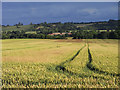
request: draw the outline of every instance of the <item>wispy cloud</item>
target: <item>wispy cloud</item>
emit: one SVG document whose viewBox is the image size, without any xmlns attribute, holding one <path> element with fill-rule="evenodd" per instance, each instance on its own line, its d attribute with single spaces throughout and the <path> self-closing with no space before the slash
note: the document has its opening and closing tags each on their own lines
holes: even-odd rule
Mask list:
<svg viewBox="0 0 120 90">
<path fill-rule="evenodd" d="M 86 13 L 91 14 L 89 15 L 95 14 L 99 11 L 98 10 L 94 8 L 86 8 L 82 10 L 81 9 L 82 13 Z"/>
<path fill-rule="evenodd" d="M 31 22 L 36 23 L 44 22 L 45 21 L 50 22 L 54 22 L 58 21 L 65 22 L 73 21 L 76 22 L 91 21 L 104 20 L 113 19 L 117 19 L 117 15 L 118 11 L 117 7 L 117 3 L 41 3 L 43 2 L 38 3 L 34 3 L 30 2 L 32 3 L 3 3 L 3 24 L 14 24 L 19 22 L 20 21 L 27 24 Z"/>
</svg>

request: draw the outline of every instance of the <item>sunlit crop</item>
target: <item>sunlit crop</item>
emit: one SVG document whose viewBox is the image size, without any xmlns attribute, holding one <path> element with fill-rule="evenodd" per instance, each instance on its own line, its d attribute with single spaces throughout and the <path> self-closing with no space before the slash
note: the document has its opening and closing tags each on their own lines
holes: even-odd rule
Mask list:
<svg viewBox="0 0 120 90">
<path fill-rule="evenodd" d="M 66 88 L 118 88 L 119 86 L 119 75 L 117 65 L 118 67 L 118 40 L 93 40 L 95 39 L 89 40 L 58 40 L 54 40 L 26 39 L 15 39 L 9 40 L 3 40 L 2 55 L 2 80 L 3 88 L 61 88 L 59 87 Z"/>
</svg>

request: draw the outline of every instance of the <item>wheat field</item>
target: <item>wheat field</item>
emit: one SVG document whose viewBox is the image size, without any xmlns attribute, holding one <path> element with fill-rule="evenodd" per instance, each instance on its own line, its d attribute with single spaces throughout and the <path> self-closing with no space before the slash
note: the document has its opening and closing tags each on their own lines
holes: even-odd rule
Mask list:
<svg viewBox="0 0 120 90">
<path fill-rule="evenodd" d="M 5 39 L 7 40 L 2 40 L 2 82 L 3 88 L 61 88 L 113 88 L 118 88 L 119 86 L 119 79 L 120 73 L 118 73 L 118 40 L 106 39 L 82 39 L 76 40 L 78 39 L 73 40 L 69 39 L 61 40 L 53 39 L 55 40 L 43 39 Z"/>
</svg>

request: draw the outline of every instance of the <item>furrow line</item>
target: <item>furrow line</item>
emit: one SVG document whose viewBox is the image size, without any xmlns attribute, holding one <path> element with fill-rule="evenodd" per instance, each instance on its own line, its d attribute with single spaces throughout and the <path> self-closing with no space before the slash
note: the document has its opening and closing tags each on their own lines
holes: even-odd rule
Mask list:
<svg viewBox="0 0 120 90">
<path fill-rule="evenodd" d="M 65 74 L 68 75 L 68 74 L 72 76 L 73 75 L 83 78 L 87 77 L 85 78 L 89 77 L 92 77 L 98 79 L 98 78 L 106 80 L 109 80 L 105 78 L 100 76 L 89 75 L 81 74 L 70 71 L 65 68 L 64 64 L 73 60 L 74 60 L 75 57 L 79 54 L 82 49 L 86 47 L 86 43 L 81 49 L 77 51 L 77 52 L 71 59 L 67 60 L 66 61 L 61 63 L 60 65 L 56 66 L 55 70 L 56 69 L 58 72 L 62 72 L 61 71 Z"/>
<path fill-rule="evenodd" d="M 84 47 L 85 49 L 86 44 L 81 48 L 80 48 L 74 56 L 70 59 L 65 61 L 58 65 L 57 65 L 55 69 L 58 71 L 62 70 L 64 72 L 71 72 L 67 70 L 66 69 L 64 65 L 65 63 L 70 62 L 75 59 L 75 58 L 80 52 Z"/>
<path fill-rule="evenodd" d="M 90 70 L 95 72 L 96 73 L 107 75 L 116 76 L 120 76 L 120 74 L 112 73 L 106 71 L 100 70 L 100 69 L 95 67 L 92 63 L 93 60 L 92 57 L 89 47 L 89 43 L 88 46 L 88 58 L 89 62 L 87 64 L 87 68 L 90 69 Z"/>
</svg>

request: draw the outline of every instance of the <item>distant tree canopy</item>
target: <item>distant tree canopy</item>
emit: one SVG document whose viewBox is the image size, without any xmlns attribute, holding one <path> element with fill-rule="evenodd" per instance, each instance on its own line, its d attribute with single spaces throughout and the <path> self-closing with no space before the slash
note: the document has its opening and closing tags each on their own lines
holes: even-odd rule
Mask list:
<svg viewBox="0 0 120 90">
<path fill-rule="evenodd" d="M 33 24 L 31 21 L 30 26 L 31 27 L 25 30 L 19 30 L 19 28 L 23 28 L 20 26 L 23 25 L 20 21 L 19 23 L 13 26 L 16 26 L 16 30 L 4 31 L 4 30 L 3 28 L 2 34 L 2 38 L 5 39 L 22 38 L 32 38 L 49 39 L 65 39 L 67 37 L 73 37 L 73 39 L 119 39 L 120 37 L 120 28 L 118 26 L 119 20 L 110 20 L 108 21 L 98 22 L 80 23 L 69 22 L 65 23 L 58 22 L 56 23 L 48 23 L 46 22 L 38 24 Z M 66 33 L 65 35 L 51 35 L 49 34 L 55 33 L 57 32 L 58 33 Z M 5 26 L 6 25 L 1 25 L 5 28 L 11 27 L 9 25 Z M 29 31 L 34 31 L 37 33 L 25 33 Z M 71 35 L 67 34 L 68 33 L 72 33 Z"/>
<path fill-rule="evenodd" d="M 2 33 L 2 39 L 8 39 L 23 38 L 32 38 L 47 39 L 66 39 L 66 37 L 73 37 L 73 39 L 120 39 L 120 30 L 115 30 L 117 31 L 106 32 L 102 32 L 88 31 L 82 31 L 70 32 L 73 34 L 70 35 L 66 33 L 65 35 L 49 35 L 47 34 L 51 32 L 47 32 L 41 33 L 43 32 L 38 32 L 35 34 L 29 33 L 25 33 L 25 31 L 7 31 L 6 33 L 6 31 Z"/>
<path fill-rule="evenodd" d="M 84 31 L 80 32 L 80 31 L 73 33 L 73 39 L 120 39 L 120 30 L 115 30 L 117 31 L 105 32 L 97 32 L 89 31 L 91 32 Z"/>
<path fill-rule="evenodd" d="M 26 34 L 25 31 L 6 31 L 8 32 L 3 32 L 2 35 L 2 39 L 11 39 L 24 38 L 25 39 L 30 38 L 43 39 L 65 39 L 66 38 L 63 34 L 62 36 L 60 35 L 51 36 L 51 35 L 39 33 L 35 34 L 29 34 L 31 33 Z"/>
<path fill-rule="evenodd" d="M 29 24 L 32 25 L 32 22 Z"/>
</svg>

